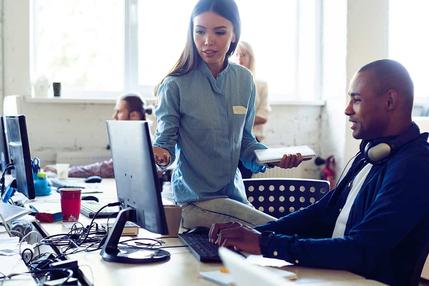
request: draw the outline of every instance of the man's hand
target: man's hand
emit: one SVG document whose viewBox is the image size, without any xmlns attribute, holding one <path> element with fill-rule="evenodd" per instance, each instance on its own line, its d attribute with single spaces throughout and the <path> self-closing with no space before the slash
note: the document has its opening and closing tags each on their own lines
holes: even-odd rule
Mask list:
<svg viewBox="0 0 429 286">
<path fill-rule="evenodd" d="M 170 158 L 171 158 L 170 154 L 166 149 L 158 147 L 153 147 L 154 158 L 157 165 L 161 166 L 165 166 L 169 164 L 170 162 Z"/>
<path fill-rule="evenodd" d="M 48 165 L 43 168 L 41 169 L 45 172 L 57 173 L 57 170 L 55 165 Z"/>
<path fill-rule="evenodd" d="M 295 154 L 287 154 L 283 155 L 282 159 L 276 164 L 275 165 L 281 168 L 287 169 L 297 167 L 303 160 L 303 158 L 301 154 L 299 153 Z"/>
<path fill-rule="evenodd" d="M 209 235 L 209 241 L 219 246 L 229 247 L 233 248 L 253 254 L 259 254 L 261 253 L 259 244 L 260 232 L 236 222 L 230 222 L 232 223 L 213 224 L 210 230 Z"/>
</svg>

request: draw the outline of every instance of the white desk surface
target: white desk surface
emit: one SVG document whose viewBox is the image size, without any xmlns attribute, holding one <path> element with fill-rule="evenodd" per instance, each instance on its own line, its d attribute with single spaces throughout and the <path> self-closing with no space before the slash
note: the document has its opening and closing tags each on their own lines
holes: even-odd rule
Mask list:
<svg viewBox="0 0 429 286">
<path fill-rule="evenodd" d="M 165 249 L 171 253 L 171 257 L 169 261 L 160 263 L 141 265 L 124 264 L 107 262 L 102 259 L 98 251 L 86 253 L 85 252 L 69 255 L 69 259 L 77 259 L 80 268 L 86 275 L 91 282 L 92 279 L 95 285 L 180 285 L 215 285 L 214 283 L 200 277 L 199 273 L 203 271 L 209 271 L 220 270 L 221 263 L 200 263 L 190 252 L 186 247 Z M 296 273 L 299 278 L 292 283 L 298 285 L 384 285 L 376 281 L 366 279 L 358 275 L 345 271 L 340 271 L 323 269 L 309 268 L 297 266 L 286 266 L 285 269 Z M 103 194 L 94 194 L 104 201 L 110 202 L 115 201 L 116 195 L 114 181 L 113 179 L 109 180 L 104 179 L 102 183 L 103 189 L 105 190 Z M 45 223 L 41 226 L 50 234 L 54 234 L 69 231 L 62 223 Z M 34 205 L 47 204 L 59 205 L 59 195 L 55 193 L 49 197 L 37 199 Z M 167 246 L 178 245 L 184 245 L 178 238 L 163 238 Z M 151 233 L 141 229 L 139 236 L 146 237 L 159 237 L 159 235 Z M 83 224 L 87 225 L 90 220 L 81 215 L 80 220 Z"/>
</svg>

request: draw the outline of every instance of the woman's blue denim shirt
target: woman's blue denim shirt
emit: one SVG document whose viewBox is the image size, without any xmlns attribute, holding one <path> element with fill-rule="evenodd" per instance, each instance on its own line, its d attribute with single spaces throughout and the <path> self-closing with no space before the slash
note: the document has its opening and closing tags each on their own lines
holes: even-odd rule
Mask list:
<svg viewBox="0 0 429 286">
<path fill-rule="evenodd" d="M 265 145 L 258 143 L 252 133 L 255 114 L 255 87 L 252 75 L 248 70 L 236 64 L 230 63 L 215 78 L 205 63 L 200 63 L 193 71 L 181 76 L 170 76 L 164 79 L 158 90 L 159 104 L 155 112 L 157 119 L 157 129 L 154 145 L 168 150 L 172 156 L 171 163 L 177 156 L 177 166 L 173 172 L 172 179 L 173 192 L 177 203 L 183 203 L 219 197 L 227 197 L 244 202 L 246 197 L 240 172 L 237 168 L 239 159 L 250 169 L 254 172 L 265 171 L 265 166 L 256 164 L 254 149 L 265 149 Z"/>
</svg>

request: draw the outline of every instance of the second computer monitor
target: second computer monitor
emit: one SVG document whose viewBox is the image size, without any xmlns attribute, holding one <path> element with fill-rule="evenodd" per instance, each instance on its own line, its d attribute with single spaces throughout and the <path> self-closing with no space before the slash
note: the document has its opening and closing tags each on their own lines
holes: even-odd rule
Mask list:
<svg viewBox="0 0 429 286">
<path fill-rule="evenodd" d="M 5 171 L 6 167 L 9 163 L 9 157 L 6 139 L 5 128 L 4 122 L 4 118 L 2 117 L 0 117 L 0 170 L 1 172 Z"/>
<path fill-rule="evenodd" d="M 108 132 L 111 148 L 118 199 L 122 208 L 133 207 L 136 215 L 135 221 L 138 225 L 150 231 L 157 233 L 164 234 L 168 233 L 164 211 L 161 198 L 161 189 L 153 156 L 152 147 L 148 125 L 147 121 L 107 121 Z"/>
<path fill-rule="evenodd" d="M 5 116 L 5 127 L 10 163 L 14 165 L 14 169 L 12 170 L 12 174 L 16 181 L 18 191 L 22 193 L 30 199 L 35 199 L 35 192 L 32 172 L 30 151 L 27 130 L 25 117 L 23 114 L 18 116 Z"/>
</svg>

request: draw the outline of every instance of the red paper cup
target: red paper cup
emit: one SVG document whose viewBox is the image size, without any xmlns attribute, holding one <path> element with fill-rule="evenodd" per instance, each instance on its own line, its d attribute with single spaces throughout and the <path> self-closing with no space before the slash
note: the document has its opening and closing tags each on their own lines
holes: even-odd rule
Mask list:
<svg viewBox="0 0 429 286">
<path fill-rule="evenodd" d="M 81 202 L 81 189 L 71 188 L 62 188 L 60 189 L 61 199 L 61 206 L 63 218 L 63 221 L 68 222 L 73 222 L 78 221 L 80 212 Z"/>
</svg>

